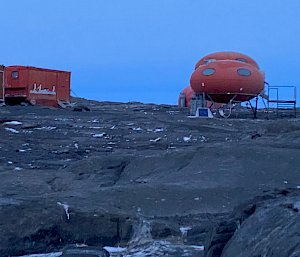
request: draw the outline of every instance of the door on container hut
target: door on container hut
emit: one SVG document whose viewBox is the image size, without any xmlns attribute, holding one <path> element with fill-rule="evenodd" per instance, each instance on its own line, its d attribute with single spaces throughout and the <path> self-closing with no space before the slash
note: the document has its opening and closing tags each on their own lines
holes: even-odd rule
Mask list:
<svg viewBox="0 0 300 257">
<path fill-rule="evenodd" d="M 0 102 L 3 102 L 4 100 L 4 67 L 2 66 L 0 66 Z"/>
<path fill-rule="evenodd" d="M 66 102 L 70 102 L 70 77 L 71 73 L 70 72 L 66 72 L 62 71 L 61 72 L 57 72 L 57 100 L 59 101 Z"/>
</svg>

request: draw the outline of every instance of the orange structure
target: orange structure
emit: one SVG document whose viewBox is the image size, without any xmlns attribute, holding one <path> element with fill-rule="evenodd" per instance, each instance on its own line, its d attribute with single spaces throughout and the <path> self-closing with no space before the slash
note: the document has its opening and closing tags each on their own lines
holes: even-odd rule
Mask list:
<svg viewBox="0 0 300 257">
<path fill-rule="evenodd" d="M 259 70 L 259 66 L 253 59 L 246 55 L 233 52 L 218 52 L 202 57 L 197 63 L 194 71 L 191 76 L 190 81 L 191 88 L 196 95 L 204 94 L 206 99 L 217 103 L 242 102 L 247 101 L 259 95 L 264 89 L 264 83 L 265 77 L 263 72 Z"/>
<path fill-rule="evenodd" d="M 195 93 L 191 87 L 192 86 L 188 86 L 184 88 L 180 95 L 182 95 L 183 98 L 184 96 L 184 100 L 182 104 L 181 102 L 181 98 L 179 95 L 178 101 L 178 105 L 184 107 L 190 107 L 191 102 L 193 97 L 195 94 Z M 207 108 L 208 107 L 214 109 L 216 109 L 220 108 L 223 104 L 219 103 L 214 103 L 210 101 L 206 101 Z M 182 106 L 183 105 L 185 106 Z"/>
<path fill-rule="evenodd" d="M 2 65 L 0 65 L 0 103 L 1 105 L 4 101 L 4 68 L 6 68 Z"/>
<path fill-rule="evenodd" d="M 24 66 L 9 66 L 4 69 L 4 92 L 5 101 L 9 102 L 12 101 L 27 101 L 33 104 L 49 106 L 59 106 L 63 102 L 70 102 L 70 80 L 71 72 L 63 71 Z"/>
<path fill-rule="evenodd" d="M 231 60 L 236 61 L 247 63 L 252 65 L 258 69 L 259 69 L 259 67 L 257 63 L 250 57 L 244 54 L 239 53 L 235 52 L 217 52 L 205 56 L 198 61 L 195 67 L 196 70 L 200 65 L 203 65 L 213 61 L 227 60 Z"/>
</svg>

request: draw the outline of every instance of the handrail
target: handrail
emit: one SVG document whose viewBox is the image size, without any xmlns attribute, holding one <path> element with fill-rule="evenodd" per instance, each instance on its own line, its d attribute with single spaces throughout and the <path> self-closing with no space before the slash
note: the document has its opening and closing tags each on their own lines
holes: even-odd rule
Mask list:
<svg viewBox="0 0 300 257">
<path fill-rule="evenodd" d="M 297 94 L 297 90 L 296 86 L 272 86 L 268 83 L 265 84 L 268 86 L 268 100 L 267 98 L 268 106 L 268 110 L 270 106 L 270 103 L 276 103 L 277 115 L 278 117 L 278 112 L 279 108 L 281 110 L 285 109 L 286 110 L 294 110 L 294 114 L 296 118 L 296 103 L 297 97 L 296 99 Z M 293 97 L 290 97 L 293 99 L 281 99 L 280 94 L 280 89 L 289 89 L 293 89 Z M 270 92 L 272 92 L 272 91 L 276 93 L 275 99 L 270 97 Z"/>
</svg>

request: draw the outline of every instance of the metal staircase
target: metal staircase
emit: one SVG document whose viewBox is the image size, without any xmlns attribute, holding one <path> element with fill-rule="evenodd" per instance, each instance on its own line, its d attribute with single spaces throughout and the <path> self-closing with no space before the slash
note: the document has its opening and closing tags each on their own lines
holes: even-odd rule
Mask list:
<svg viewBox="0 0 300 257">
<path fill-rule="evenodd" d="M 272 86 L 268 85 L 268 96 L 267 100 L 268 104 L 268 109 L 270 109 L 270 105 L 275 105 L 276 113 L 277 111 L 277 116 L 279 116 L 279 111 L 284 111 L 289 110 L 293 112 L 294 117 L 296 117 L 296 98 L 297 94 L 295 86 Z M 283 96 L 283 94 L 287 94 L 289 96 Z"/>
</svg>

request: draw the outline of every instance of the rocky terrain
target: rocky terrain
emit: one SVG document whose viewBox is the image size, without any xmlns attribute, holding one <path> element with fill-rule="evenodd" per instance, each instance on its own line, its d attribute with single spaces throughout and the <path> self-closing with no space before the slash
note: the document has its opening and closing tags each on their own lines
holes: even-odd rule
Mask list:
<svg viewBox="0 0 300 257">
<path fill-rule="evenodd" d="M 78 243 L 93 246 L 123 246 L 121 253 L 111 254 L 117 256 L 244 256 L 268 256 L 300 256 L 299 212 L 300 208 L 300 119 L 285 117 L 267 119 L 264 112 L 258 113 L 258 119 L 254 120 L 249 110 L 245 109 L 235 112 L 231 119 L 196 119 L 188 117 L 188 110 L 180 110 L 174 106 L 134 103 L 117 103 L 89 101 L 82 99 L 74 99 L 77 107 L 65 110 L 33 106 L 0 106 L 0 189 L 0 256 L 13 256 L 37 253 L 58 252 L 66 245 Z"/>
</svg>

